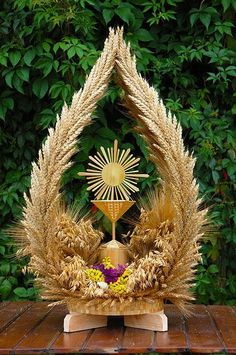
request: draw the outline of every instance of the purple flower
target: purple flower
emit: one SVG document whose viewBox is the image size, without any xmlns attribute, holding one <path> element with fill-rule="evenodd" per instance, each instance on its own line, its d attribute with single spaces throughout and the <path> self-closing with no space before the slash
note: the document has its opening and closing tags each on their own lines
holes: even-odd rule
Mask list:
<svg viewBox="0 0 236 355">
<path fill-rule="evenodd" d="M 117 281 L 118 279 L 123 273 L 126 268 L 126 266 L 125 265 L 121 265 L 119 264 L 117 268 L 112 268 L 106 269 L 104 265 L 101 263 L 94 265 L 93 268 L 94 269 L 100 270 L 103 273 L 105 280 L 106 283 L 112 283 Z"/>
</svg>

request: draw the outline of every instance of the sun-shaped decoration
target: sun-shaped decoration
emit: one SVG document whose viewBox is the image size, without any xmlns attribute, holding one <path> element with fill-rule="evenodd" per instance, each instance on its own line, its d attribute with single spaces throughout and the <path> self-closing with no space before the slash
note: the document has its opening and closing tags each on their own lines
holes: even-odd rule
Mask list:
<svg viewBox="0 0 236 355">
<path fill-rule="evenodd" d="M 92 168 L 87 168 L 86 172 L 79 172 L 79 176 L 86 176 L 89 186 L 87 190 L 92 190 L 95 194 L 96 200 L 129 200 L 131 193 L 139 191 L 137 184 L 137 180 L 141 177 L 148 177 L 148 174 L 141 174 L 136 170 L 132 170 L 139 165 L 140 158 L 136 158 L 130 153 L 130 149 L 124 150 L 118 149 L 118 141 L 115 139 L 113 148 L 107 148 L 107 150 L 103 147 L 100 148 L 101 152 L 98 151 L 96 156 L 89 156 L 90 161 L 88 165 Z"/>
</svg>

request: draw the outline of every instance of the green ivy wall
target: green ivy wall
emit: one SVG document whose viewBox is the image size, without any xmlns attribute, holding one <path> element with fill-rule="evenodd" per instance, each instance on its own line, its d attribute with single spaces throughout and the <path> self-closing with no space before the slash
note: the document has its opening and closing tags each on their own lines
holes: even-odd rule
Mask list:
<svg viewBox="0 0 236 355">
<path fill-rule="evenodd" d="M 200 186 L 200 192 L 211 209 L 211 214 L 219 234 L 205 239 L 202 245 L 203 261 L 198 270 L 196 286 L 197 301 L 204 303 L 217 303 L 236 304 L 236 210 L 235 201 L 236 163 L 236 134 L 233 118 L 236 112 L 236 57 L 235 20 L 236 0 L 207 0 L 203 1 L 163 0 L 105 0 L 1 0 L 0 5 L 0 152 L 0 296 L 1 300 L 37 299 L 37 292 L 32 285 L 32 276 L 23 274 L 21 270 L 28 260 L 17 261 L 12 255 L 16 249 L 4 230 L 21 215 L 24 192 L 30 187 L 30 165 L 47 133 L 47 128 L 54 125 L 56 116 L 60 111 L 64 101 L 70 102 L 73 92 L 80 88 L 99 55 L 110 26 L 124 25 L 126 39 L 130 41 L 137 58 L 138 71 L 158 90 L 166 105 L 177 117 L 183 127 L 184 142 L 197 158 L 195 173 Z M 149 162 L 146 148 L 143 142 L 132 130 L 132 123 L 120 104 L 121 90 L 116 86 L 114 77 L 106 96 L 99 104 L 94 116 L 95 123 L 86 129 L 79 143 L 84 148 L 75 157 L 75 165 L 64 175 L 65 199 L 79 207 L 88 206 L 89 198 L 84 180 L 77 175 L 78 171 L 85 170 L 89 155 L 102 145 L 109 146 L 116 137 L 124 147 L 131 147 L 141 158 L 140 170 L 149 172 L 150 177 L 141 183 L 141 194 L 158 182 L 153 165 Z M 98 213 L 98 218 L 105 231 L 109 231 L 110 223 Z M 125 225 L 119 224 L 120 233 L 125 231 Z"/>
</svg>

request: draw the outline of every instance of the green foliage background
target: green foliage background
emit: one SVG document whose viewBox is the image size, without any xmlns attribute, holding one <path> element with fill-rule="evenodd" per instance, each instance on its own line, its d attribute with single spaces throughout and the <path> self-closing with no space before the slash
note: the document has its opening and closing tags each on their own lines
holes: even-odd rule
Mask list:
<svg viewBox="0 0 236 355">
<path fill-rule="evenodd" d="M 73 92 L 81 87 L 98 56 L 108 33 L 108 26 L 124 25 L 126 36 L 137 57 L 138 70 L 158 90 L 166 105 L 177 117 L 183 126 L 185 143 L 197 158 L 195 173 L 200 185 L 200 192 L 210 207 L 219 231 L 218 236 L 205 240 L 202 246 L 203 262 L 198 269 L 196 288 L 198 302 L 236 304 L 236 238 L 235 225 L 236 221 L 235 190 L 236 174 L 235 151 L 236 147 L 233 117 L 236 112 L 236 57 L 235 20 L 236 0 L 207 0 L 203 1 L 163 0 L 104 0 L 3 0 L 0 4 L 0 77 L 0 224 L 0 295 L 2 300 L 33 299 L 38 296 L 29 275 L 25 276 L 20 271 L 27 261 L 17 261 L 10 256 L 16 250 L 11 239 L 6 235 L 5 228 L 21 215 L 23 194 L 30 186 L 31 161 L 36 159 L 38 150 L 47 133 L 47 128 L 55 123 L 56 113 L 60 113 L 64 101 L 70 102 Z M 82 207 L 88 204 L 89 198 L 84 181 L 77 175 L 78 171 L 85 170 L 89 155 L 101 145 L 109 146 L 116 137 L 124 147 L 132 147 L 141 158 L 140 170 L 149 172 L 150 177 L 141 183 L 141 193 L 158 181 L 153 166 L 148 160 L 146 148 L 142 141 L 132 130 L 132 124 L 120 104 L 118 95 L 122 93 L 112 81 L 106 96 L 99 104 L 94 116 L 95 123 L 87 128 L 81 140 L 82 151 L 75 156 L 75 164 L 63 178 L 66 199 Z M 100 219 L 106 231 L 111 227 L 100 214 Z"/>
</svg>

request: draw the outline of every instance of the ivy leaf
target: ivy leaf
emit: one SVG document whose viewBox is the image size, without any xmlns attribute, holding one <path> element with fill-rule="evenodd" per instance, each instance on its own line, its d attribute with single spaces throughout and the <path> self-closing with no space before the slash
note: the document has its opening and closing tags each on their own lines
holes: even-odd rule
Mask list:
<svg viewBox="0 0 236 355">
<path fill-rule="evenodd" d="M 0 286 L 5 279 L 5 277 L 4 276 L 0 276 Z"/>
<path fill-rule="evenodd" d="M 82 58 L 84 53 L 84 51 L 78 46 L 74 49 L 76 50 L 76 54 L 77 54 L 79 58 Z"/>
<path fill-rule="evenodd" d="M 26 65 L 31 66 L 31 63 L 32 61 L 35 57 L 35 51 L 34 49 L 30 49 L 25 53 L 24 57 L 24 61 Z"/>
<path fill-rule="evenodd" d="M 49 43 L 45 42 L 43 42 L 42 44 L 42 48 L 46 51 L 44 52 L 49 52 L 50 51 L 50 47 Z"/>
<path fill-rule="evenodd" d="M 139 29 L 136 33 L 137 38 L 141 41 L 145 42 L 152 41 L 154 39 L 150 33 L 150 32 L 144 29 Z"/>
<path fill-rule="evenodd" d="M 26 289 L 23 287 L 18 287 L 16 288 L 15 288 L 13 292 L 18 296 L 22 298 L 27 298 L 28 296 L 28 294 L 27 289 Z"/>
<path fill-rule="evenodd" d="M 234 163 L 232 163 L 228 165 L 227 168 L 227 172 L 230 177 L 234 177 L 233 176 L 236 172 L 236 164 Z"/>
<path fill-rule="evenodd" d="M 231 0 L 221 0 L 221 1 L 223 7 L 225 13 L 226 11 L 229 7 L 231 3 Z"/>
<path fill-rule="evenodd" d="M 12 287 L 11 283 L 7 280 L 4 280 L 1 285 L 0 288 L 0 294 L 2 297 L 2 299 L 6 299 L 9 295 L 11 293 Z"/>
<path fill-rule="evenodd" d="M 50 109 L 45 109 L 41 111 L 40 115 L 40 119 L 39 123 L 41 127 L 46 128 L 48 128 L 51 124 L 55 122 L 56 118 L 55 113 Z"/>
<path fill-rule="evenodd" d="M 76 54 L 76 50 L 74 46 L 72 46 L 67 52 L 68 58 L 70 59 Z"/>
<path fill-rule="evenodd" d="M 20 51 L 11 51 L 9 54 L 9 59 L 13 67 L 14 67 L 19 63 L 21 56 L 21 55 Z"/>
<path fill-rule="evenodd" d="M 230 66 L 226 68 L 227 75 L 229 75 L 235 77 L 236 75 L 236 66 Z"/>
<path fill-rule="evenodd" d="M 37 97 L 41 99 L 42 98 L 45 96 L 48 90 L 48 81 L 45 79 L 36 79 L 33 83 L 33 92 Z"/>
<path fill-rule="evenodd" d="M 8 86 L 12 88 L 12 81 L 14 73 L 13 69 L 12 71 L 9 71 L 5 76 L 5 80 Z"/>
<path fill-rule="evenodd" d="M 8 97 L 6 99 L 5 97 L 2 101 L 3 105 L 8 109 L 12 110 L 14 106 L 14 100 L 12 98 Z"/>
<path fill-rule="evenodd" d="M 0 102 L 0 118 L 3 120 L 5 120 L 5 117 L 8 109 L 11 110 L 13 109 L 14 105 L 14 100 L 11 98 L 3 98 Z"/>
<path fill-rule="evenodd" d="M 9 275 L 8 280 L 11 284 L 13 286 L 17 286 L 18 284 L 17 278 L 12 276 L 10 276 Z"/>
<path fill-rule="evenodd" d="M 125 6 L 119 6 L 116 10 L 115 8 L 115 13 L 125 22 L 128 24 L 129 24 L 129 21 L 134 17 L 132 13 L 130 8 Z M 124 5 L 126 4 L 121 4 Z"/>
<path fill-rule="evenodd" d="M 0 54 L 0 64 L 4 66 L 7 66 L 7 57 L 5 56 L 1 53 Z"/>
<path fill-rule="evenodd" d="M 18 69 L 16 72 L 17 76 L 22 80 L 28 82 L 29 80 L 29 69 L 27 68 L 20 68 L 22 69 Z"/>
<path fill-rule="evenodd" d="M 213 274 L 218 272 L 219 271 L 217 265 L 213 264 L 208 267 L 208 272 Z"/>
<path fill-rule="evenodd" d="M 134 134 L 137 144 L 139 147 L 142 153 L 146 159 L 148 159 L 146 158 L 150 155 L 149 154 L 148 148 L 145 142 L 139 134 Z"/>
<path fill-rule="evenodd" d="M 207 30 L 208 30 L 209 25 L 211 21 L 211 15 L 209 13 L 203 12 L 204 13 L 200 13 L 199 18 L 202 23 L 203 23 Z"/>
<path fill-rule="evenodd" d="M 211 5 L 210 7 L 206 7 L 203 11 L 208 13 L 212 15 L 218 14 L 217 10 L 213 7 Z"/>
<path fill-rule="evenodd" d="M 114 11 L 109 9 L 104 9 L 102 13 L 103 14 L 103 18 L 104 18 L 106 24 L 108 24 L 110 22 L 114 15 Z"/>
<path fill-rule="evenodd" d="M 96 133 L 103 138 L 106 138 L 110 140 L 115 140 L 117 138 L 115 133 L 110 129 L 105 127 L 101 127 L 103 128 L 98 129 Z"/>
<path fill-rule="evenodd" d="M 217 184 L 219 182 L 220 176 L 218 172 L 214 170 L 212 172 L 212 177 L 215 183 Z"/>
<path fill-rule="evenodd" d="M 22 86 L 23 82 L 24 81 L 20 79 L 17 75 L 18 74 L 14 74 L 14 77 L 12 83 L 14 88 L 19 92 L 23 94 L 24 94 L 24 91 Z"/>
<path fill-rule="evenodd" d="M 199 17 L 199 16 L 198 12 L 195 12 L 191 14 L 190 17 L 190 22 L 192 28 L 193 26 L 196 22 Z"/>
<path fill-rule="evenodd" d="M 0 265 L 0 273 L 3 275 L 7 275 L 10 271 L 10 263 L 4 262 Z"/>
<path fill-rule="evenodd" d="M 22 148 L 24 146 L 25 140 L 23 136 L 21 135 L 20 134 L 17 138 L 17 142 L 19 147 Z"/>
<path fill-rule="evenodd" d="M 0 105 L 0 118 L 3 120 L 5 120 L 6 113 L 7 111 L 6 107 L 5 107 L 2 105 Z"/>
<path fill-rule="evenodd" d="M 234 104 L 231 110 L 232 114 L 236 114 L 236 104 Z"/>
</svg>

